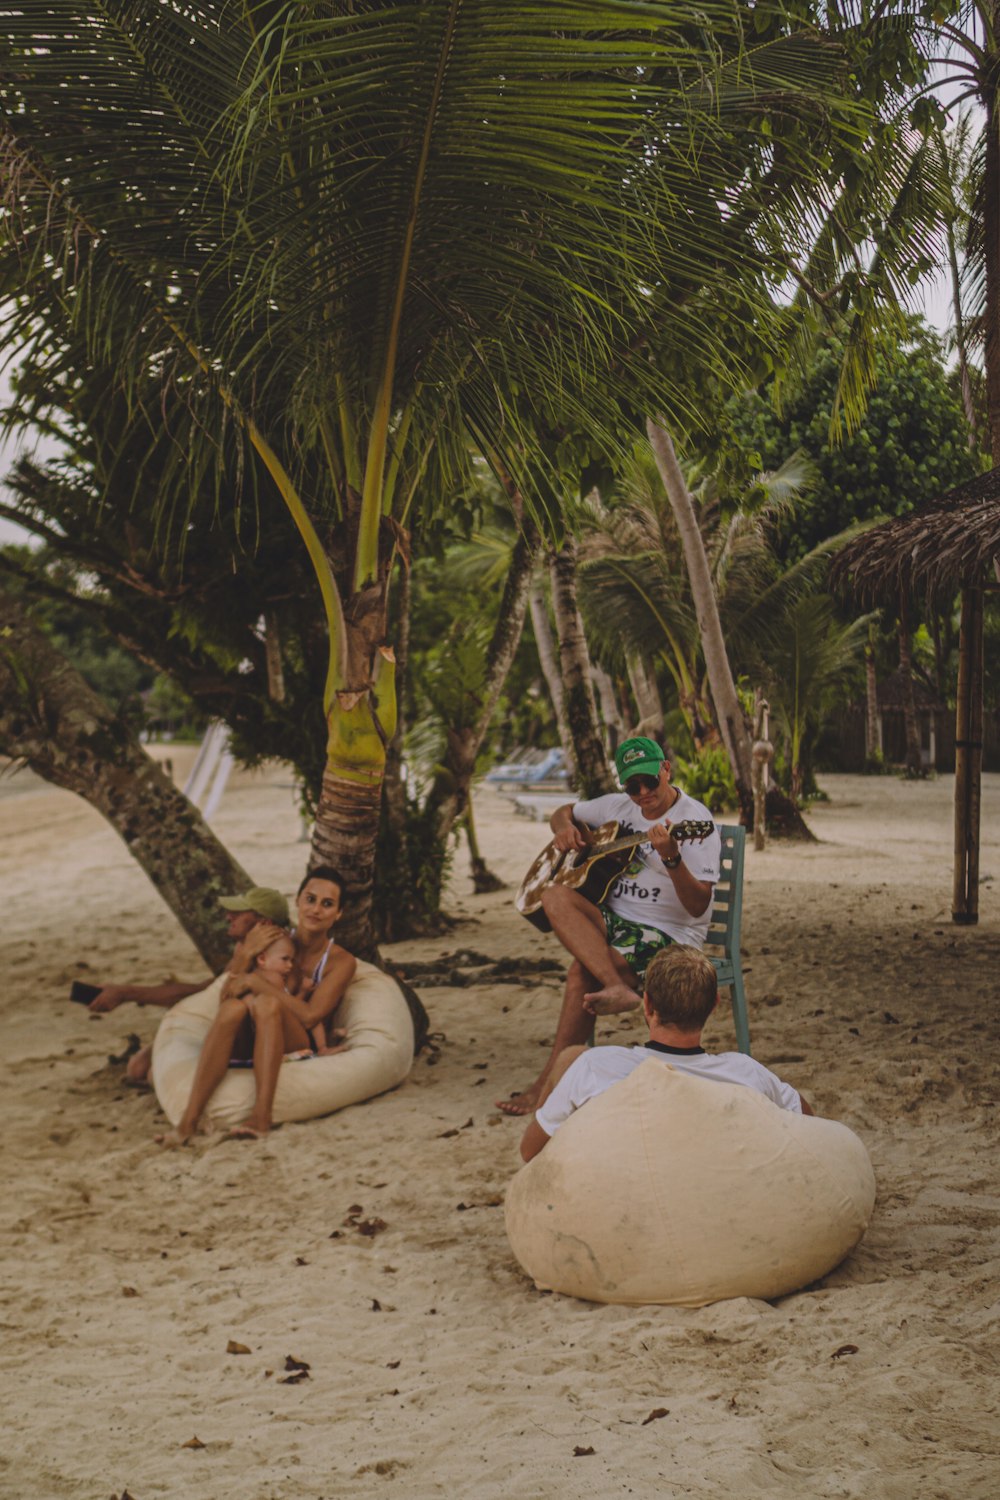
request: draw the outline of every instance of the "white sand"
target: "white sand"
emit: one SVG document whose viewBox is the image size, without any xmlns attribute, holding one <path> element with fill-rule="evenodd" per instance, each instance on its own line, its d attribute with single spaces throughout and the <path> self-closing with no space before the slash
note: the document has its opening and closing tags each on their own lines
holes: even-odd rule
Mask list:
<svg viewBox="0 0 1000 1500">
<path fill-rule="evenodd" d="M 515 1165 L 520 1124 L 500 1118 L 491 1102 L 535 1074 L 556 1015 L 558 983 L 423 991 L 436 1029 L 447 1035 L 436 1067 L 422 1058 L 398 1092 L 324 1120 L 281 1129 L 259 1146 L 207 1139 L 177 1154 L 151 1144 L 162 1121 L 153 1098 L 126 1090 L 106 1057 L 154 1031 L 157 1012 L 126 1007 L 98 1021 L 64 999 L 70 978 L 198 977 L 204 967 L 115 836 L 86 805 L 29 779 L 0 782 L 0 867 L 8 975 L 0 1010 L 7 1185 L 2 1207 L 4 1408 L 0 1495 L 18 1500 L 155 1500 L 329 1500 L 366 1495 L 511 1497 L 660 1496 L 992 1500 L 1000 1491 L 996 1414 L 998 1247 L 993 1065 L 996 1056 L 1000 776 L 985 790 L 982 917 L 974 930 L 950 924 L 951 783 L 828 778 L 831 803 L 811 817 L 822 843 L 749 856 L 744 928 L 754 1052 L 865 1139 L 880 1182 L 875 1221 L 857 1253 L 823 1282 L 773 1305 L 744 1299 L 699 1310 L 602 1308 L 536 1292 L 512 1261 L 499 1200 Z M 217 818 L 217 830 L 258 881 L 292 890 L 306 858 L 285 769 L 235 777 Z M 465 945 L 495 956 L 558 951 L 512 913 L 509 892 L 475 898 L 460 859 L 450 909 L 466 921 L 445 939 L 395 950 L 416 958 Z M 515 882 L 545 835 L 487 792 L 476 801 L 486 855 Z M 344 1223 L 353 1204 L 388 1226 L 371 1240 Z M 284 1385 L 286 1355 L 310 1363 L 309 1379 Z M 710 1045 L 732 1045 L 729 1021 L 712 1026 Z M 603 1036 L 637 1037 L 632 1022 Z"/>
</svg>

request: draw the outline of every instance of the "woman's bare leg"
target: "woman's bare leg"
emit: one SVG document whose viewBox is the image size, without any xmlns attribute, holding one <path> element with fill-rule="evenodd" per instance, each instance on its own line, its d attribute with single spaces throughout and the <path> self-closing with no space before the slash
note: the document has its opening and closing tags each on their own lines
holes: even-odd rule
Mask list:
<svg viewBox="0 0 1000 1500">
<path fill-rule="evenodd" d="M 221 1002 L 215 1018 L 207 1034 L 199 1056 L 190 1096 L 183 1115 L 175 1128 L 155 1138 L 158 1143 L 167 1147 L 183 1146 L 196 1131 L 202 1114 L 216 1088 L 225 1076 L 240 1028 L 247 1019 L 247 1005 L 243 1000 L 229 999 Z"/>
<path fill-rule="evenodd" d="M 282 1061 L 286 1051 L 294 1051 L 309 1047 L 308 1032 L 285 1008 L 277 996 L 259 994 L 247 998 L 255 1029 L 253 1067 L 256 1090 L 254 1105 L 248 1118 L 229 1132 L 230 1137 L 255 1139 L 267 1134 L 271 1130 L 273 1102 Z"/>
</svg>

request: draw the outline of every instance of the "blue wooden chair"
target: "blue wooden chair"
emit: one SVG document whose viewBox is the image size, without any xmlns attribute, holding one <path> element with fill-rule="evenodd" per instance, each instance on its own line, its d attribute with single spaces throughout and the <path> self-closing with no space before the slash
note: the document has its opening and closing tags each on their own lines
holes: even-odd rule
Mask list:
<svg viewBox="0 0 1000 1500">
<path fill-rule="evenodd" d="M 747 1006 L 743 980 L 740 949 L 744 862 L 746 830 L 740 825 L 719 825 L 722 842 L 720 880 L 715 889 L 713 912 L 706 942 L 706 951 L 715 966 L 720 987 L 729 986 L 733 1015 L 739 1051 L 747 1055 L 751 1053 Z"/>
</svg>

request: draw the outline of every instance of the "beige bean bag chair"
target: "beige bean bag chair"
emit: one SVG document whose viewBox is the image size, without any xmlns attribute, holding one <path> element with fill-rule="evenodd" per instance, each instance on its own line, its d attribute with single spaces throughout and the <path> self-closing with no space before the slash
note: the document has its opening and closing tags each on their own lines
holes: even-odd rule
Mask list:
<svg viewBox="0 0 1000 1500">
<path fill-rule="evenodd" d="M 347 1031 L 348 1050 L 335 1055 L 282 1063 L 272 1112 L 275 1123 L 300 1121 L 326 1114 L 396 1087 L 407 1075 L 413 1062 L 413 1025 L 407 1004 L 393 979 L 370 964 L 358 961 L 356 974 L 338 1008 L 335 1025 Z M 160 1105 L 173 1125 L 178 1123 L 189 1097 L 201 1046 L 219 1006 L 224 974 L 198 993 L 181 1001 L 168 1012 L 159 1028 L 153 1045 L 151 1076 Z M 249 1116 L 256 1092 L 251 1069 L 231 1069 L 211 1098 L 202 1121 L 207 1129 L 228 1129 Z"/>
<path fill-rule="evenodd" d="M 774 1298 L 799 1288 L 831 1271 L 862 1238 L 875 1202 L 875 1177 L 865 1148 L 851 1130 L 838 1122 L 786 1112 L 749 1088 L 692 1077 L 652 1059 L 574 1113 L 510 1183 L 506 1199 L 506 1228 L 515 1256 L 539 1287 L 602 1303 L 700 1305 L 735 1297 Z"/>
</svg>

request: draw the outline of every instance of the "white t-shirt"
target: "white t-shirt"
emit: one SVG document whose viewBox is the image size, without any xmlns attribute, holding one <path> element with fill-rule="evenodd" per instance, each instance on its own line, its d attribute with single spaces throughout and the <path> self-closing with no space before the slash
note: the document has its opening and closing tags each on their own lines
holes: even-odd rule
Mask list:
<svg viewBox="0 0 1000 1500">
<path fill-rule="evenodd" d="M 712 901 L 700 917 L 691 916 L 678 898 L 672 879 L 649 841 L 638 846 L 630 864 L 614 883 L 603 905 L 627 920 L 667 933 L 675 942 L 702 948 L 711 921 Z M 667 819 L 672 824 L 688 820 L 713 822 L 709 809 L 678 789 L 678 799 L 662 818 L 646 819 L 629 796 L 622 791 L 573 804 L 573 819 L 592 828 L 611 821 L 618 822 L 621 833 L 644 832 Z M 695 878 L 716 885 L 720 876 L 721 837 L 717 829 L 702 842 L 693 841 L 680 844 L 681 859 Z"/>
<path fill-rule="evenodd" d="M 549 1137 L 582 1104 L 628 1076 L 635 1068 L 652 1058 L 691 1075 L 755 1089 L 780 1107 L 801 1114 L 801 1102 L 797 1091 L 755 1060 L 737 1051 L 719 1054 L 666 1052 L 652 1046 L 627 1047 L 608 1045 L 589 1049 L 574 1061 L 535 1116 L 538 1123 Z"/>
</svg>

